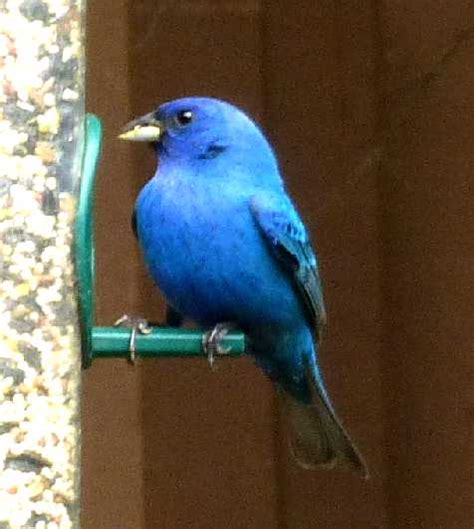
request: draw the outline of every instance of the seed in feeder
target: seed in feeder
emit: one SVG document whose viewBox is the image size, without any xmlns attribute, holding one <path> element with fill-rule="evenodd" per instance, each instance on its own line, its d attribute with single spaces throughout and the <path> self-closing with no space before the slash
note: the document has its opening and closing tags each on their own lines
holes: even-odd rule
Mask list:
<svg viewBox="0 0 474 529">
<path fill-rule="evenodd" d="M 62 92 L 62 97 L 63 101 L 77 101 L 79 97 L 79 93 L 69 88 L 67 88 Z"/>
<path fill-rule="evenodd" d="M 14 151 L 18 144 L 24 143 L 27 140 L 28 136 L 25 137 L 25 133 L 15 131 L 14 129 L 8 128 L 5 130 L 0 130 L 0 152 L 7 155 L 11 155 Z"/>
<path fill-rule="evenodd" d="M 59 129 L 60 117 L 58 112 L 56 108 L 52 107 L 43 114 L 38 116 L 37 120 L 38 126 L 38 130 L 42 133 L 46 133 L 57 134 Z"/>
<path fill-rule="evenodd" d="M 43 162 L 49 164 L 56 162 L 56 151 L 52 147 L 49 142 L 38 142 L 35 149 L 35 154 L 40 157 Z"/>
<path fill-rule="evenodd" d="M 44 477 L 45 479 L 49 480 L 53 480 L 55 476 L 53 471 L 52 471 L 50 467 L 49 467 L 46 466 L 41 469 L 40 475 Z"/>
<path fill-rule="evenodd" d="M 44 181 L 40 182 L 34 182 L 32 187 L 35 192 L 39 193 L 43 193 L 45 188 L 44 185 Z"/>
<path fill-rule="evenodd" d="M 55 44 L 50 44 L 47 49 L 50 54 L 52 55 L 56 55 L 60 50 L 59 46 Z"/>
<path fill-rule="evenodd" d="M 50 273 L 53 277 L 57 278 L 61 278 L 62 277 L 64 273 L 61 267 L 57 266 L 55 266 L 51 268 Z"/>
<path fill-rule="evenodd" d="M 18 100 L 17 105 L 20 108 L 29 112 L 33 112 L 35 111 L 35 107 L 29 103 L 26 102 L 21 100 Z"/>
<path fill-rule="evenodd" d="M 13 396 L 12 401 L 15 405 L 24 407 L 25 405 L 25 401 L 24 396 L 20 393 L 18 393 Z"/>
<path fill-rule="evenodd" d="M 31 215 L 24 220 L 24 224 L 28 232 L 32 234 L 46 239 L 54 236 L 54 228 L 55 220 L 53 216 L 49 216 L 41 214 L 37 214 L 35 215 Z"/>
<path fill-rule="evenodd" d="M 53 93 L 49 92 L 43 95 L 43 104 L 46 106 L 51 107 L 55 105 L 56 101 L 55 95 Z"/>
<path fill-rule="evenodd" d="M 15 299 L 17 299 L 26 296 L 30 293 L 30 288 L 27 282 L 20 284 L 16 286 L 15 290 L 15 294 L 11 296 Z"/>
<path fill-rule="evenodd" d="M 43 494 L 43 499 L 46 501 L 52 502 L 54 500 L 54 496 L 52 491 L 50 490 L 45 490 Z"/>
<path fill-rule="evenodd" d="M 44 272 L 44 268 L 45 270 L 44 264 L 40 262 L 36 262 L 33 267 L 33 271 L 35 275 L 42 275 Z"/>
<path fill-rule="evenodd" d="M 48 55 L 44 55 L 38 62 L 36 66 L 38 70 L 44 72 L 48 70 L 50 66 L 50 59 Z"/>
<path fill-rule="evenodd" d="M 45 177 L 48 171 L 47 167 L 45 167 L 42 160 L 40 156 L 36 155 L 27 155 L 19 162 L 18 166 L 18 170 L 22 181 L 28 182 L 31 176 L 40 176 Z"/>
<path fill-rule="evenodd" d="M 27 254 L 33 253 L 36 247 L 34 242 L 32 241 L 23 241 L 16 244 L 16 251 L 24 253 L 29 253 Z"/>
<path fill-rule="evenodd" d="M 18 345 L 17 341 L 11 338 L 7 338 L 5 341 L 5 343 L 7 347 L 12 353 L 17 352 L 18 352 Z"/>
<path fill-rule="evenodd" d="M 70 46 L 63 48 L 62 59 L 62 61 L 65 62 L 69 61 L 73 56 L 74 55 L 74 51 L 72 47 Z"/>
<path fill-rule="evenodd" d="M 20 269 L 17 264 L 11 264 L 8 268 L 8 272 L 12 275 L 16 275 L 19 273 Z"/>
<path fill-rule="evenodd" d="M 45 483 L 43 479 L 39 476 L 36 476 L 30 484 L 28 488 L 29 494 L 32 500 L 33 499 L 38 499 L 40 495 L 44 492 L 45 488 Z"/>
<path fill-rule="evenodd" d="M 7 400 L 0 405 L 0 417 L 2 417 L 2 423 L 12 423 L 17 424 L 24 420 L 25 410 L 20 406 L 15 405 L 13 402 Z"/>
<path fill-rule="evenodd" d="M 13 377 L 9 376 L 2 379 L 0 379 L 0 394 L 5 394 L 9 393 L 12 388 L 14 381 Z M 2 422 L 5 422 L 4 418 L 2 418 Z"/>
<path fill-rule="evenodd" d="M 14 319 L 18 319 L 23 318 L 27 315 L 29 310 L 25 305 L 19 304 L 12 310 L 12 316 Z"/>
<path fill-rule="evenodd" d="M 26 143 L 28 140 L 28 134 L 24 132 L 19 132 L 17 136 L 18 142 L 20 144 Z"/>
<path fill-rule="evenodd" d="M 56 189 L 57 185 L 57 179 L 54 177 L 48 177 L 46 180 L 46 188 L 52 191 Z"/>
</svg>

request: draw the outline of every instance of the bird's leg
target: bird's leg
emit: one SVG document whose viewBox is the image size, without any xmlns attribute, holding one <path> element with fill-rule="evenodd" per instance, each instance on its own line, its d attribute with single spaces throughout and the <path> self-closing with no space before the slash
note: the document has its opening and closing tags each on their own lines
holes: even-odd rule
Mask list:
<svg viewBox="0 0 474 529">
<path fill-rule="evenodd" d="M 114 326 L 123 326 L 131 329 L 129 349 L 130 354 L 129 359 L 130 363 L 134 364 L 136 360 L 136 343 L 137 333 L 146 335 L 151 333 L 153 327 L 180 327 L 184 320 L 183 316 L 169 305 L 168 304 L 166 311 L 165 323 L 155 322 L 157 321 L 150 322 L 144 318 L 125 314 L 118 319 L 114 324 Z"/>
<path fill-rule="evenodd" d="M 213 369 L 216 356 L 228 355 L 230 349 L 222 346 L 221 342 L 228 333 L 236 328 L 236 325 L 231 322 L 223 322 L 215 325 L 213 329 L 204 334 L 203 339 L 203 348 L 207 356 L 208 362 L 212 370 Z"/>
<path fill-rule="evenodd" d="M 114 326 L 121 326 L 131 328 L 129 351 L 130 352 L 129 361 L 134 365 L 136 358 L 136 341 L 137 333 L 146 335 L 151 333 L 153 327 L 180 327 L 184 320 L 183 316 L 169 305 L 167 305 L 165 319 L 165 323 L 155 322 L 157 321 L 150 322 L 144 318 L 125 314 L 118 319 L 114 324 Z"/>
<path fill-rule="evenodd" d="M 131 330 L 129 346 L 129 357 L 128 359 L 131 364 L 135 364 L 136 358 L 136 343 L 137 333 L 145 335 L 152 333 L 152 327 L 148 321 L 144 318 L 123 314 L 114 324 L 114 326 L 118 326 L 129 327 Z"/>
</svg>

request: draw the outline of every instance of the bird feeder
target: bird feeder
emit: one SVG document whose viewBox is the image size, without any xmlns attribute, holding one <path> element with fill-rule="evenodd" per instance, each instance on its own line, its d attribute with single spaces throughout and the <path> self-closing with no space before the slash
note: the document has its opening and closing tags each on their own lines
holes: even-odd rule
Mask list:
<svg viewBox="0 0 474 529">
<path fill-rule="evenodd" d="M 0 527 L 7 529 L 30 528 L 77 528 L 79 523 L 80 389 L 80 343 L 72 248 L 83 148 L 84 97 L 83 4 L 82 0 L 44 1 L 18 0 L 0 3 L 0 260 L 1 264 L 0 285 Z"/>
</svg>

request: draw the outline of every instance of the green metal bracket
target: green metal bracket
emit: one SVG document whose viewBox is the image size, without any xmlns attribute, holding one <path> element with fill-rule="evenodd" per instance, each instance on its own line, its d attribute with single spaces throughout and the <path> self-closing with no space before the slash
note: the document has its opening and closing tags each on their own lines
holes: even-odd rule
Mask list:
<svg viewBox="0 0 474 529">
<path fill-rule="evenodd" d="M 75 228 L 75 260 L 82 347 L 82 366 L 87 369 L 94 358 L 129 358 L 129 349 L 131 329 L 122 327 L 95 327 L 95 250 L 94 227 L 94 194 L 95 180 L 100 158 L 102 143 L 102 127 L 100 119 L 92 114 L 87 114 L 85 126 L 85 146 L 82 167 L 82 176 Z M 145 358 L 203 356 L 204 352 L 202 345 L 203 331 L 156 327 L 147 335 L 137 334 L 136 345 L 136 356 Z M 245 336 L 238 332 L 231 332 L 223 339 L 222 344 L 228 351 L 228 356 L 239 356 L 245 353 Z"/>
<path fill-rule="evenodd" d="M 95 321 L 95 248 L 94 225 L 94 195 L 95 179 L 100 159 L 102 144 L 102 125 L 100 119 L 94 115 L 87 114 L 85 124 L 85 140 L 79 198 L 75 228 L 75 260 L 81 337 L 82 359 L 83 368 L 89 367 L 92 360 L 93 341 L 92 332 Z"/>
</svg>

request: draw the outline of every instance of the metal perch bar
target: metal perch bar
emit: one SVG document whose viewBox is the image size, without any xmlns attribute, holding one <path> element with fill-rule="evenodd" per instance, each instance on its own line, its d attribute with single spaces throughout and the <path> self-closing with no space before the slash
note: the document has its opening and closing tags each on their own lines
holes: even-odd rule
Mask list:
<svg viewBox="0 0 474 529">
<path fill-rule="evenodd" d="M 167 328 L 154 328 L 151 334 L 145 335 L 137 334 L 136 345 L 137 356 L 145 358 L 153 358 L 183 356 L 204 356 L 205 353 L 202 346 L 204 335 L 201 331 Z M 92 359 L 116 357 L 125 358 L 129 356 L 129 348 L 131 329 L 118 327 L 94 327 L 92 331 Z M 228 350 L 225 356 L 242 356 L 245 352 L 245 339 L 243 333 L 233 332 L 223 338 L 221 345 Z"/>
</svg>

